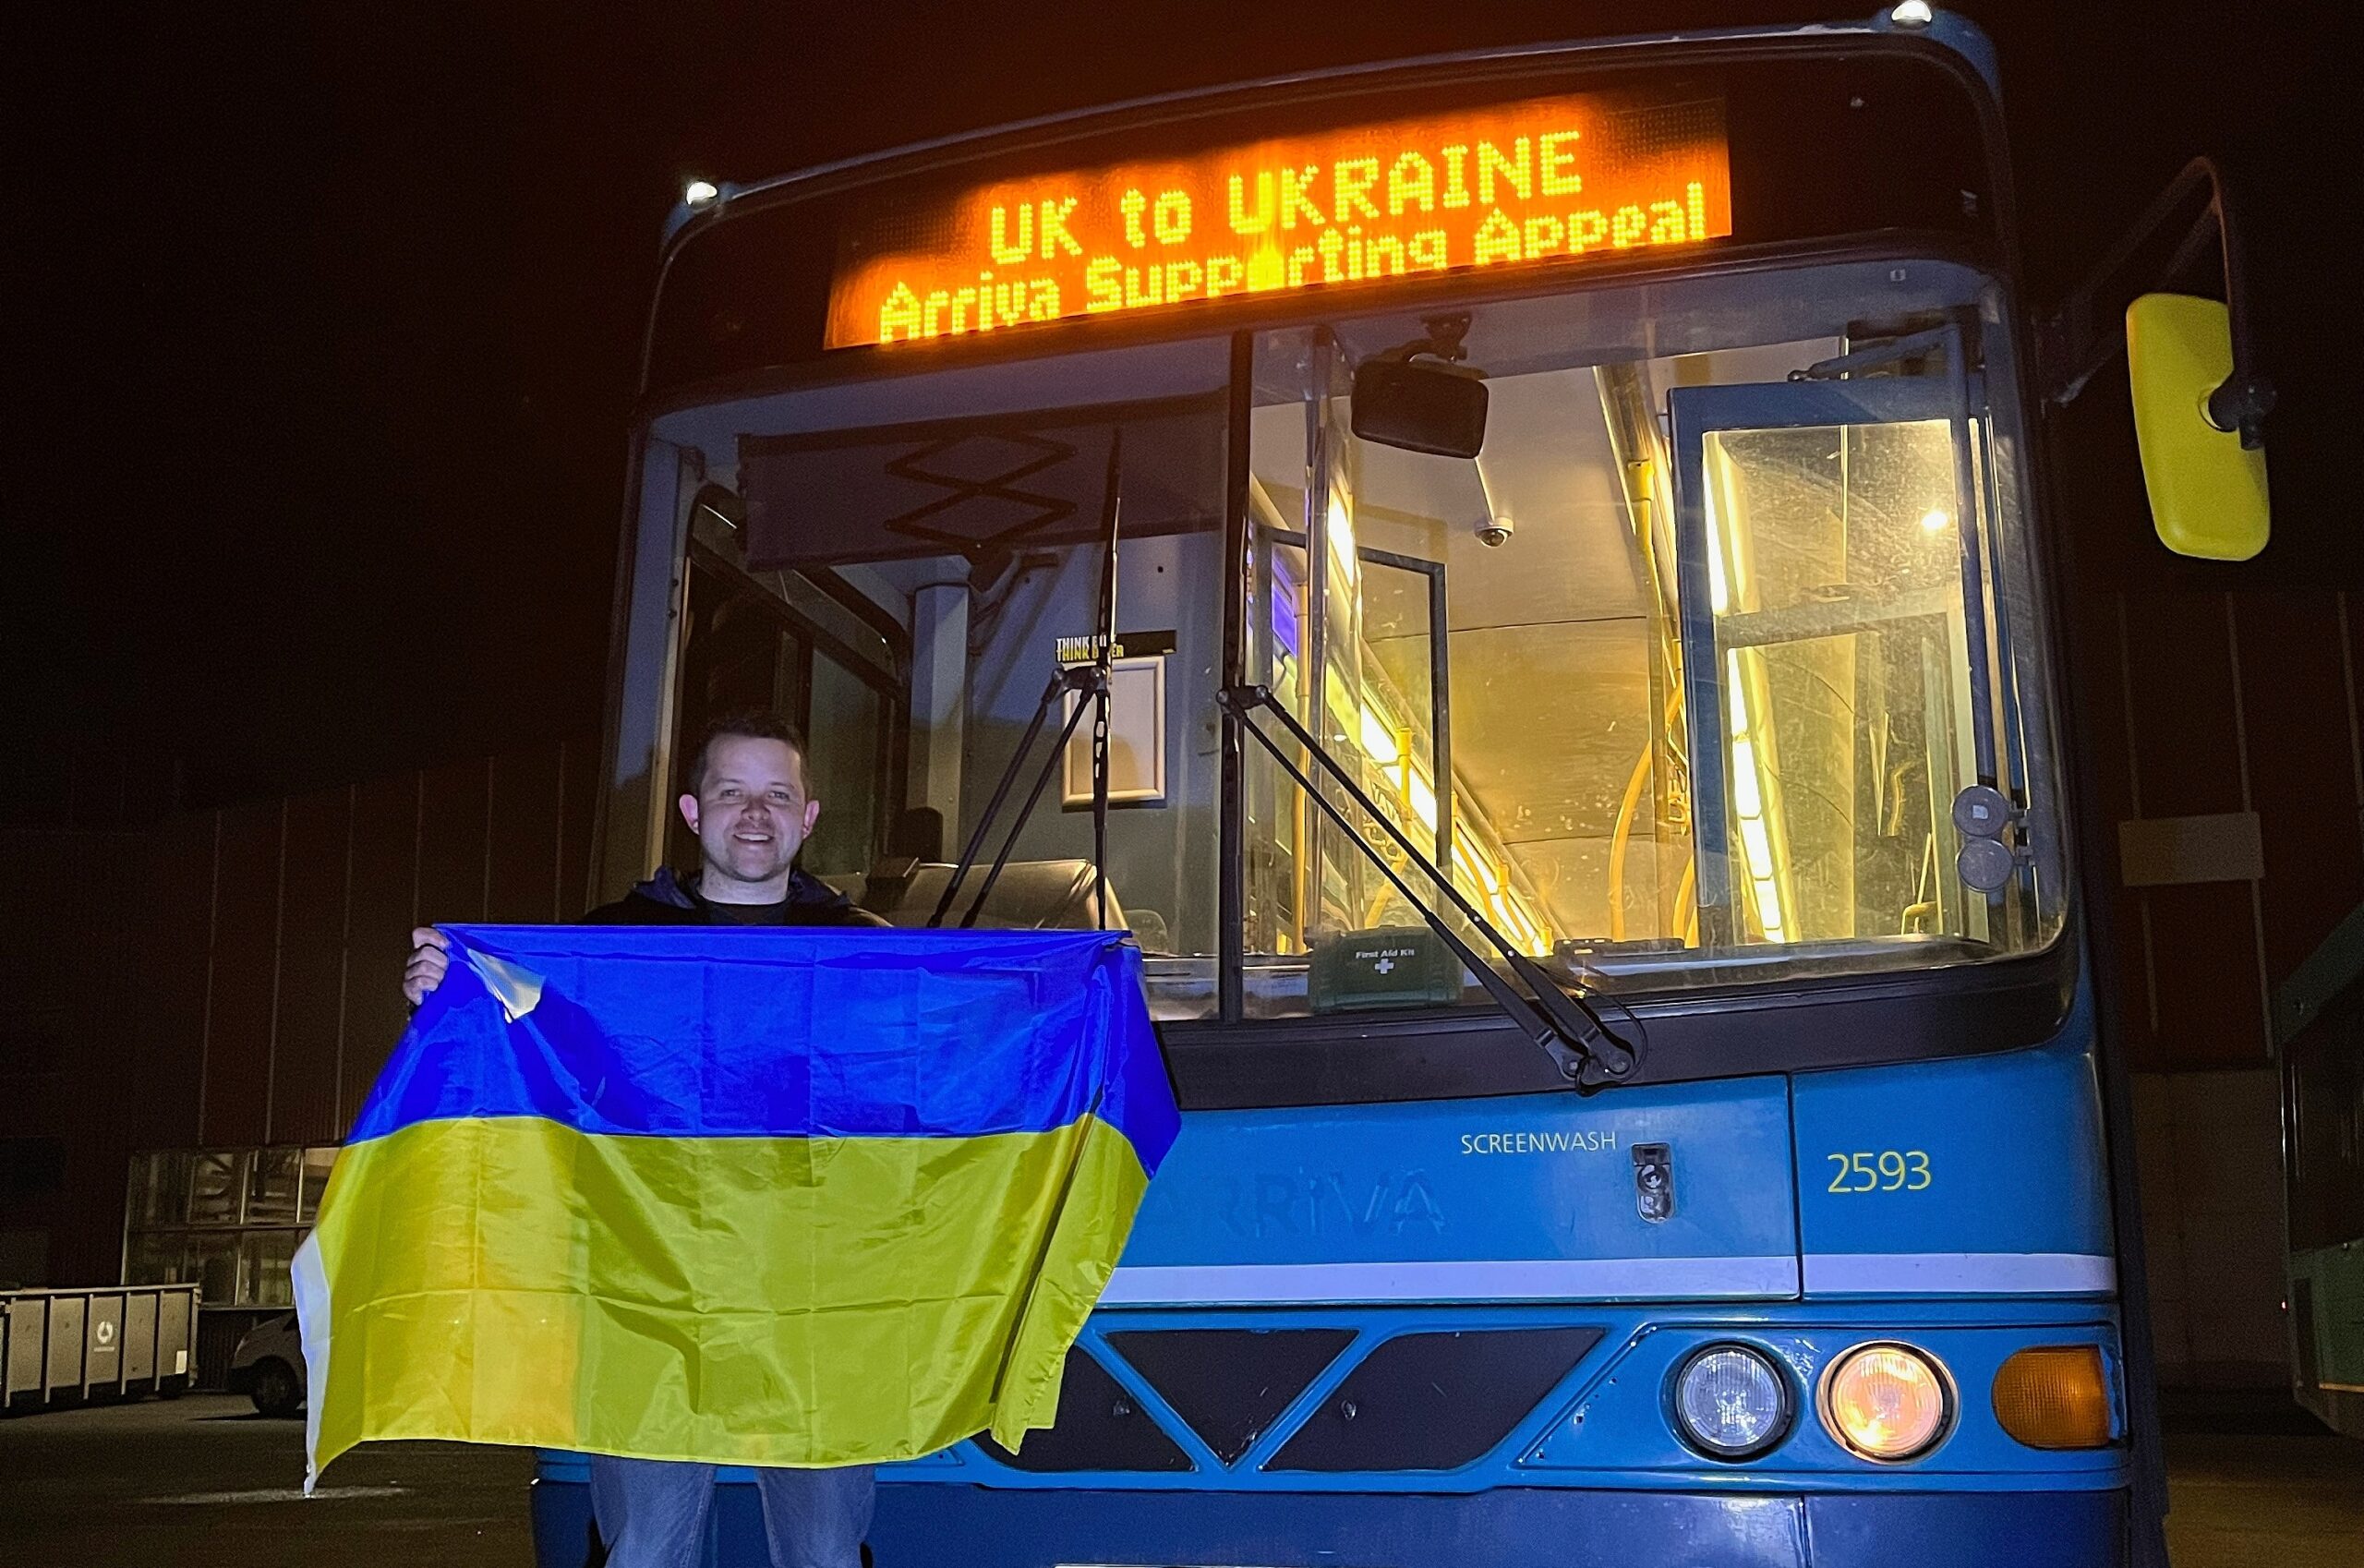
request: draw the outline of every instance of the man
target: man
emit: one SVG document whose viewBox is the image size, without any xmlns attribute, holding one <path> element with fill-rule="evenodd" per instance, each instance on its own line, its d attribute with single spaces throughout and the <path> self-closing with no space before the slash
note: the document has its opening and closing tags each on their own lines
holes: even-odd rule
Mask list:
<svg viewBox="0 0 2364 1568">
<path fill-rule="evenodd" d="M 621 899 L 588 912 L 585 924 L 886 925 L 794 865 L 795 856 L 816 823 L 822 803 L 808 797 L 802 742 L 793 728 L 774 714 L 749 714 L 715 723 L 691 766 L 677 806 L 700 844 L 701 870 L 685 883 L 664 869 Z M 592 1456 L 593 1510 L 610 1568 L 691 1568 L 699 1561 L 713 1492 L 713 1465 Z M 773 1568 L 858 1568 L 872 1512 L 874 1470 L 862 1465 L 826 1469 L 759 1468 L 757 1480 Z M 431 927 L 416 929 L 403 989 L 414 1007 L 440 985 L 448 970 L 447 938 Z"/>
</svg>

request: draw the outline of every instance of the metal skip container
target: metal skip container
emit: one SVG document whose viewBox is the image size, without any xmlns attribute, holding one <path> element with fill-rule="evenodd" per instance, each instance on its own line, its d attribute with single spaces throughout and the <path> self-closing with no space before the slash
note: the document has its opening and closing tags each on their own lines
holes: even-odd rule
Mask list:
<svg viewBox="0 0 2364 1568">
<path fill-rule="evenodd" d="M 187 1389 L 194 1374 L 199 1285 L 113 1286 L 0 1293 L 0 1411 L 14 1412 L 82 1402 L 97 1396 L 128 1397 L 151 1392 L 169 1398 Z"/>
</svg>

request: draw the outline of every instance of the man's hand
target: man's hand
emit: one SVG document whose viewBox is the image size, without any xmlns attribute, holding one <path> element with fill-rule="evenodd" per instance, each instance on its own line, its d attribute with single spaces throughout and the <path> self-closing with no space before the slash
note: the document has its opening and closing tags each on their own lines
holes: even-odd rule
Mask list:
<svg viewBox="0 0 2364 1568">
<path fill-rule="evenodd" d="M 404 973 L 403 994 L 415 1008 L 440 984 L 448 971 L 448 938 L 433 926 L 414 929 L 410 935 L 414 946 Z"/>
</svg>

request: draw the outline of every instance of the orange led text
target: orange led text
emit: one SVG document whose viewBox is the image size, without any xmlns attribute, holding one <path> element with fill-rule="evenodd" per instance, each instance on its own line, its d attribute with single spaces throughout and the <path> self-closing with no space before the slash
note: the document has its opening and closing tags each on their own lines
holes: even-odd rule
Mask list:
<svg viewBox="0 0 2364 1568">
<path fill-rule="evenodd" d="M 1539 262 L 1702 241 L 1731 233 L 1730 186 L 1720 103 L 1578 95 L 1255 145 L 1190 158 L 1001 182 L 898 217 L 898 236 L 930 235 L 936 243 L 873 247 L 861 230 L 851 235 L 832 292 L 827 346 L 930 340 L 1234 296 Z"/>
</svg>

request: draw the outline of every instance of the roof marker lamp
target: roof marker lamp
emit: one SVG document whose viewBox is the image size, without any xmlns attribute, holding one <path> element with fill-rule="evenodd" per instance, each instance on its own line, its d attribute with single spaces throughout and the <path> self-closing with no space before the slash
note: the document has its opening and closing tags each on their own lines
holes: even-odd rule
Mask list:
<svg viewBox="0 0 2364 1568">
<path fill-rule="evenodd" d="M 1954 1403 L 1950 1381 L 1939 1361 L 1924 1352 L 1900 1344 L 1869 1344 L 1851 1348 L 1832 1364 L 1822 1383 L 1819 1414 L 1833 1437 L 1860 1458 L 1897 1464 L 1918 1457 L 1939 1444 L 1951 1425 Z"/>
<path fill-rule="evenodd" d="M 1902 0 L 1889 13 L 1892 23 L 1900 28 L 1918 30 L 1930 26 L 1935 18 L 1933 7 L 1924 0 Z"/>
<path fill-rule="evenodd" d="M 1672 1412 L 1680 1435 L 1694 1448 L 1712 1457 L 1729 1461 L 1747 1460 L 1767 1452 L 1786 1436 L 1793 1418 L 1790 1385 L 1767 1357 L 1746 1345 L 1725 1344 L 1709 1345 L 1694 1353 L 1679 1367 L 1670 1391 Z"/>
<path fill-rule="evenodd" d="M 695 208 L 706 206 L 715 201 L 720 194 L 718 187 L 712 182 L 703 179 L 695 179 L 689 182 L 684 188 L 683 200 L 686 205 Z"/>
</svg>

